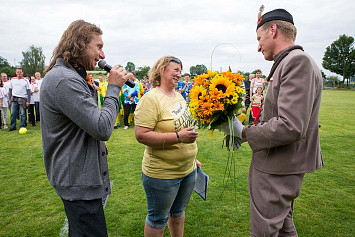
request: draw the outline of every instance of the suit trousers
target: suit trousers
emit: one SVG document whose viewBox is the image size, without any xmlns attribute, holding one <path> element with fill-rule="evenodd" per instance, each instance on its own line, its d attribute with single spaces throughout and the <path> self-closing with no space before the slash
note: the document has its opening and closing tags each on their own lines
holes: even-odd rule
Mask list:
<svg viewBox="0 0 355 237">
<path fill-rule="evenodd" d="M 107 231 L 106 224 L 102 202 L 103 199 L 70 201 L 62 199 L 65 209 L 66 214 L 68 219 L 69 227 L 69 237 L 89 236 L 96 237 L 107 237 Z"/>
<path fill-rule="evenodd" d="M 297 198 L 300 193 L 302 182 L 305 173 L 288 175 L 277 175 L 264 173 L 256 169 L 251 164 L 249 172 L 248 182 L 250 202 L 250 236 L 269 236 L 273 237 L 280 236 L 298 236 L 293 221 L 293 203 L 295 198 Z"/>
</svg>

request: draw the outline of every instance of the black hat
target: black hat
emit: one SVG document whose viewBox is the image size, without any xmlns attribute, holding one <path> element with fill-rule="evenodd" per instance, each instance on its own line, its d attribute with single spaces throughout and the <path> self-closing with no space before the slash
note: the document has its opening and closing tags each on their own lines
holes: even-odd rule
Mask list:
<svg viewBox="0 0 355 237">
<path fill-rule="evenodd" d="M 277 20 L 286 21 L 291 23 L 294 24 L 292 15 L 290 13 L 283 9 L 276 9 L 266 13 L 259 18 L 257 24 L 257 29 L 265 23 L 270 21 Z"/>
</svg>

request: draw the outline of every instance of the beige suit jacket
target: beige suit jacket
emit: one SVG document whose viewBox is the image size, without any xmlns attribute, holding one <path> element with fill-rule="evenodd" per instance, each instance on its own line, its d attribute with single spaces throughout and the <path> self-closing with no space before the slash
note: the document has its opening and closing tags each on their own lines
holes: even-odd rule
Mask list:
<svg viewBox="0 0 355 237">
<path fill-rule="evenodd" d="M 276 69 L 269 83 L 264 102 L 260 123 L 246 128 L 246 134 L 247 140 L 253 152 L 251 165 L 263 172 L 273 174 L 294 174 L 312 172 L 319 168 L 323 167 L 319 137 L 319 125 L 318 120 L 322 89 L 322 75 L 314 60 L 300 49 L 295 49 L 288 54 L 281 62 Z M 285 49 L 273 57 L 276 60 Z"/>
</svg>

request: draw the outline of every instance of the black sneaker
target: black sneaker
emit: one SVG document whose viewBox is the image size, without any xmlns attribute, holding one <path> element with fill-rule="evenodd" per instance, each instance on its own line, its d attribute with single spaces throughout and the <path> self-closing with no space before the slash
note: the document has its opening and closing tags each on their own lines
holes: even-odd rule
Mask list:
<svg viewBox="0 0 355 237">
<path fill-rule="evenodd" d="M 16 128 L 11 128 L 7 131 L 10 132 L 16 130 Z"/>
</svg>

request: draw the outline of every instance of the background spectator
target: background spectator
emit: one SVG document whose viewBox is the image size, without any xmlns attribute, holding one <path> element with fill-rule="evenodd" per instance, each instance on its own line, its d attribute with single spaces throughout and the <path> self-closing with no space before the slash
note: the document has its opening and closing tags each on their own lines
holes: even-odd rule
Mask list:
<svg viewBox="0 0 355 237">
<path fill-rule="evenodd" d="M 29 105 L 31 94 L 30 84 L 28 80 L 23 77 L 23 73 L 22 68 L 18 68 L 17 67 L 16 72 L 17 77 L 13 78 L 12 79 L 10 84 L 9 93 L 9 105 L 11 105 L 11 126 L 9 130 L 8 131 L 10 132 L 14 130 L 16 130 L 16 119 L 18 115 L 19 110 L 20 111 L 21 123 L 20 127 L 26 127 L 26 109 Z"/>
</svg>

